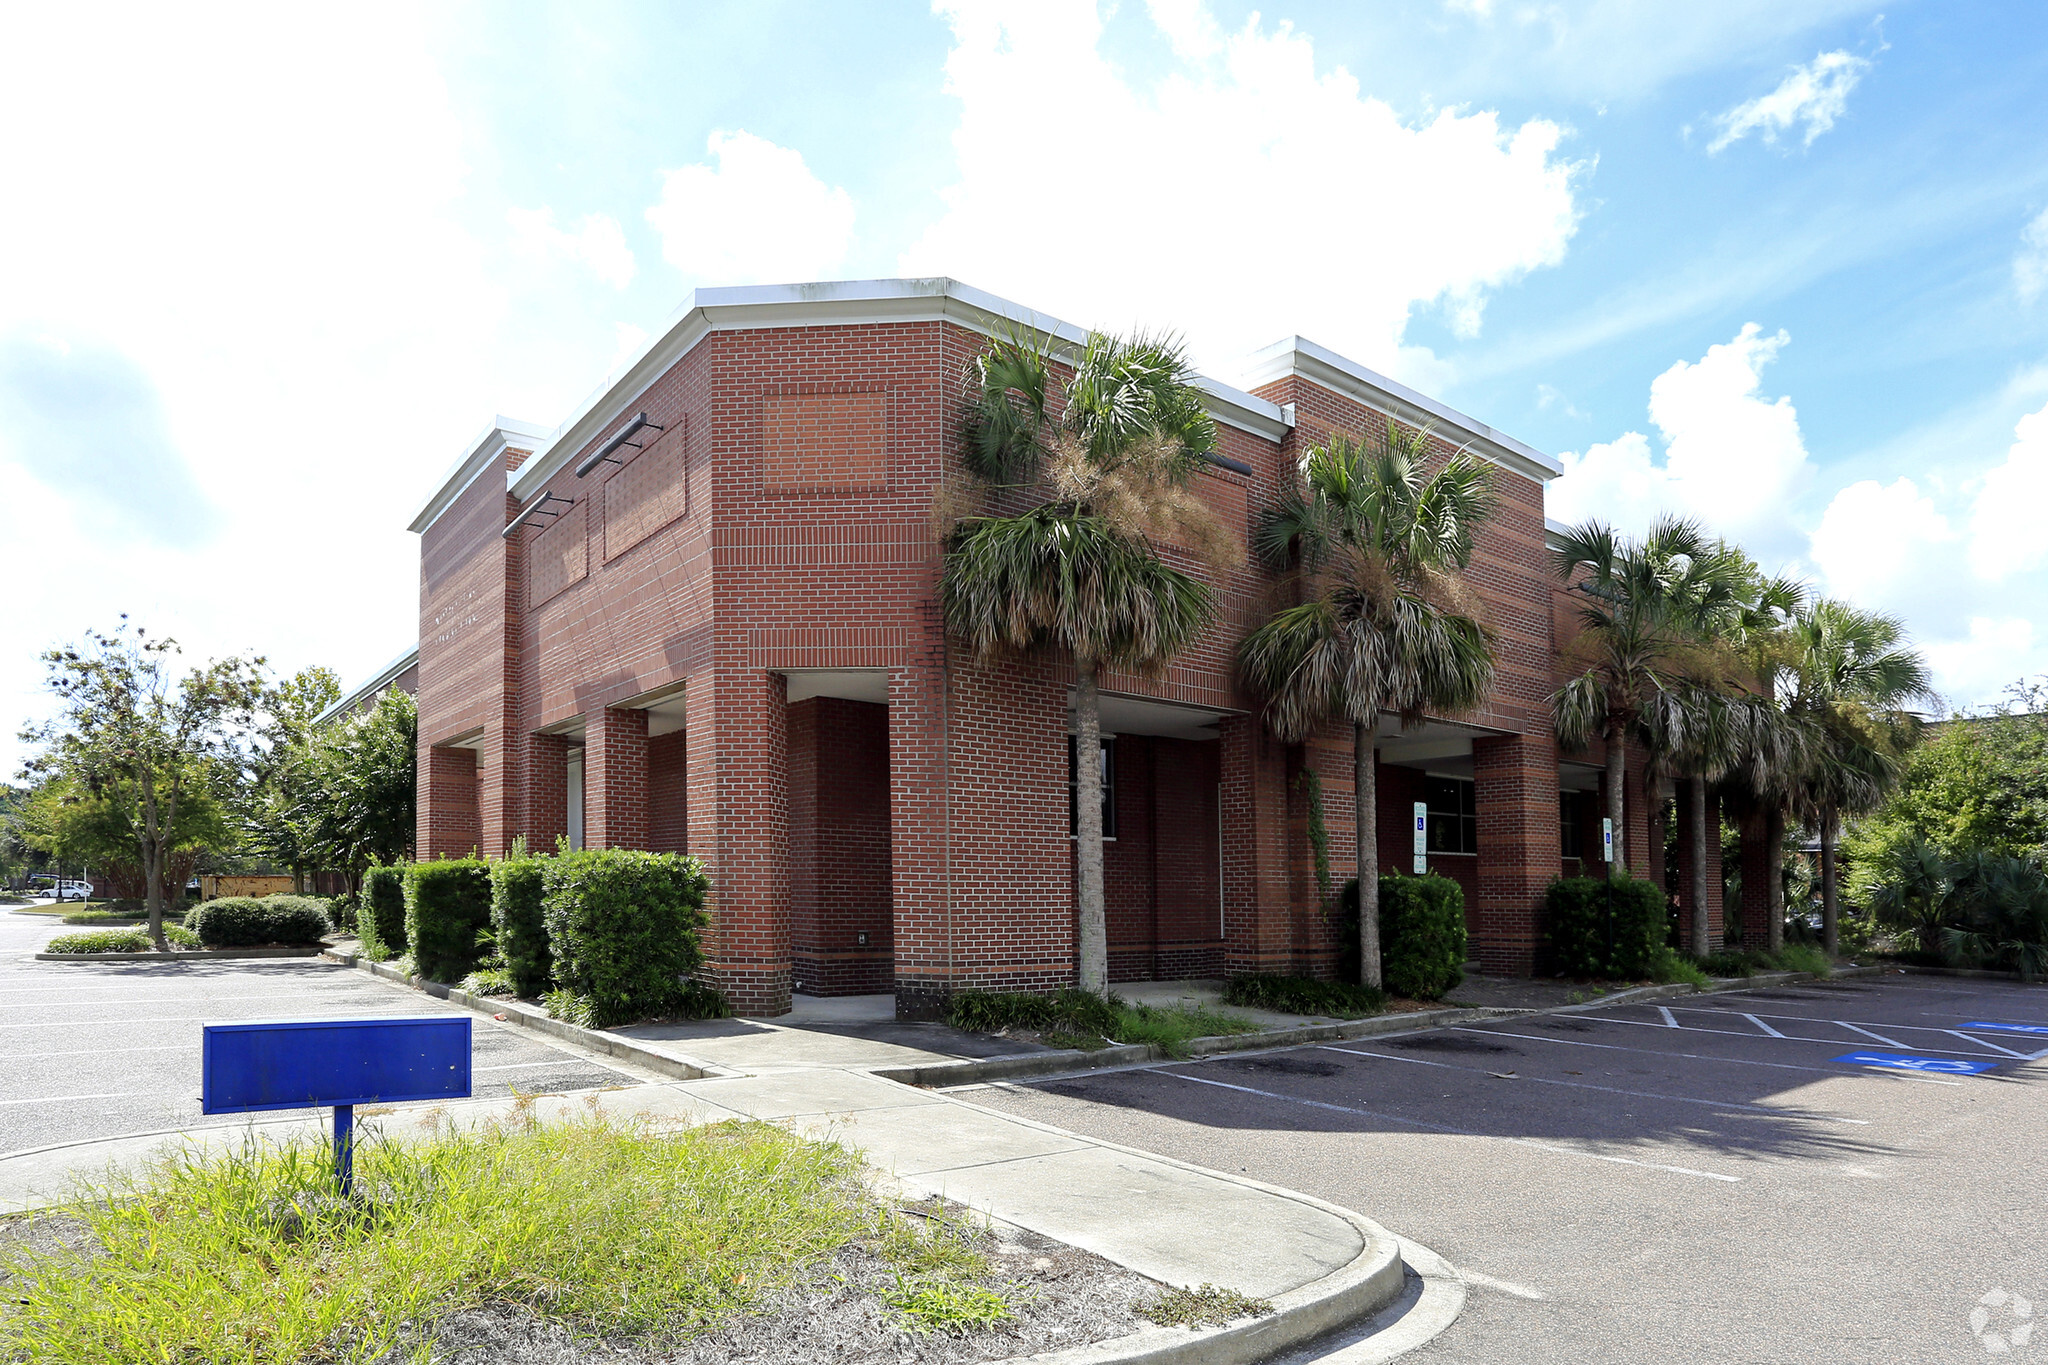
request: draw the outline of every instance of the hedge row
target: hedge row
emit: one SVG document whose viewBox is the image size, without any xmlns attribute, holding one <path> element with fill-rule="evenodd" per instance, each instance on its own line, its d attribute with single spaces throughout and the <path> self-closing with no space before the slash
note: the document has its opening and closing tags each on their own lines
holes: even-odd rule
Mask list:
<svg viewBox="0 0 2048 1365">
<path fill-rule="evenodd" d="M 264 897 L 226 897 L 203 903 L 186 917 L 186 926 L 206 949 L 274 945 L 316 944 L 332 928 L 325 902 L 311 897 L 282 894 Z"/>
<path fill-rule="evenodd" d="M 1651 976 L 1667 940 L 1667 899 L 1663 890 L 1648 880 L 1624 877 L 1614 879 L 1583 877 L 1553 881 L 1546 895 L 1546 923 L 1552 970 L 1562 976 L 1619 979 L 1639 979 Z"/>
<path fill-rule="evenodd" d="M 360 932 L 366 955 L 376 960 L 409 950 L 415 972 L 431 981 L 455 983 L 480 970 L 520 996 L 548 996 L 550 1011 L 594 1028 L 661 1016 L 722 1016 L 730 1011 L 718 993 L 689 981 L 703 961 L 699 935 L 709 919 L 704 908 L 708 881 L 698 860 L 683 855 L 612 849 L 533 855 L 518 849 L 506 859 L 448 859 L 370 870 L 363 882 Z M 401 914 L 392 913 L 393 887 L 399 888 Z"/>
<path fill-rule="evenodd" d="M 1383 987 L 1389 994 L 1417 1000 L 1436 1000 L 1460 983 L 1468 947 L 1462 887 L 1455 881 L 1433 873 L 1422 876 L 1388 873 L 1379 878 L 1379 930 Z M 1343 955 L 1340 971 L 1347 982 L 1360 980 L 1360 916 L 1358 883 L 1355 877 L 1347 882 L 1342 893 Z"/>
</svg>

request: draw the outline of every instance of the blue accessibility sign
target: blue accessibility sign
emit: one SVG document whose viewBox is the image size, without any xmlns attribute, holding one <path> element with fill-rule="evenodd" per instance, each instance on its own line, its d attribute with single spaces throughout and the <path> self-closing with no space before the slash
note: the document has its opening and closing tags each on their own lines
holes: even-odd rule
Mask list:
<svg viewBox="0 0 2048 1365">
<path fill-rule="evenodd" d="M 1833 1058 L 1835 1062 L 1867 1066 L 1945 1074 L 1975 1074 L 1994 1069 L 1997 1063 L 1973 1061 L 1950 1057 L 1928 1057 L 1875 1051 L 1869 1052 L 1854 1052 Z"/>
<path fill-rule="evenodd" d="M 1962 1025 L 1964 1029 L 1999 1031 L 2039 1035 L 2048 1035 L 2048 1025 L 1983 1022 L 1972 1022 Z"/>
</svg>

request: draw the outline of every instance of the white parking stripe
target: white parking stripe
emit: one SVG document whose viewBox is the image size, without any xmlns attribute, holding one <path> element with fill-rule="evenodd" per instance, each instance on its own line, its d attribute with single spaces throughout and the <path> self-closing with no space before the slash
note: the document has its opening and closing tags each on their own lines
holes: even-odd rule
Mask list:
<svg viewBox="0 0 2048 1365">
<path fill-rule="evenodd" d="M 149 1092 L 102 1092 L 90 1094 L 20 1098 L 0 1100 L 0 1104 L 13 1105 L 62 1102 L 105 1098 L 126 1097 Z"/>
<path fill-rule="evenodd" d="M 1170 1071 L 1154 1071 L 1159 1075 L 1324 1110 L 1355 1115 L 1446 1134 L 1496 1140 L 1559 1154 L 1634 1166 L 1731 1183 L 1741 1183 L 1741 1177 L 1587 1151 L 1575 1147 L 1485 1133 L 1287 1095 Z"/>
<path fill-rule="evenodd" d="M 1896 1047 L 1907 1046 L 1896 1040 L 1857 1025 L 1842 1021 L 1832 1021 L 1839 1027 L 1850 1030 L 1877 1041 Z"/>
<path fill-rule="evenodd" d="M 1754 1014 L 1744 1014 L 1743 1017 L 1772 1037 L 1783 1038 L 1787 1036 L 1777 1030 Z"/>
<path fill-rule="evenodd" d="M 2012 1057 L 2024 1060 L 2034 1060 L 2037 1054 L 2018 1052 L 1986 1039 L 1951 1029 L 1942 1031 L 1962 1040 L 1980 1044 Z"/>
<path fill-rule="evenodd" d="M 123 1055 L 129 1053 L 170 1050 L 193 1051 L 193 1043 L 136 1047 L 121 1047 L 116 1051 L 111 1051 L 107 1048 L 37 1053 L 8 1053 L 0 1056 L 0 1065 L 10 1062 L 78 1056 L 96 1056 L 103 1057 Z"/>
<path fill-rule="evenodd" d="M 1871 1121 L 1823 1114 L 1816 1114 L 1748 1103 L 1629 1090 L 1590 1083 L 1522 1075 L 1515 1078 L 1520 1081 L 1592 1090 L 1604 1093 L 1722 1109 L 1737 1109 L 1782 1118 L 1823 1120 L 1868 1126 Z M 1480 1075 L 1496 1074 L 1482 1069 L 1416 1058 L 1323 1045 L 1320 1050 L 1337 1051 L 1351 1055 L 1460 1071 Z"/>
<path fill-rule="evenodd" d="M 1700 1054 L 1672 1053 L 1657 1049 L 1644 1049 L 1539 1035 L 1531 1035 L 1487 1029 L 1452 1026 L 1448 1031 L 1473 1033 L 1491 1037 L 1502 1037 L 1605 1050 L 1616 1050 L 1642 1055 L 1789 1070 L 1843 1078 L 1847 1073 L 1820 1067 L 1760 1061 L 1752 1059 L 1715 1057 Z M 1872 1071 L 1866 1074 L 1892 1076 L 1905 1080 L 1951 1086 L 1962 1086 L 1962 1081 L 1944 1080 L 1914 1072 L 1900 1071 Z"/>
<path fill-rule="evenodd" d="M 1676 1028 L 1680 1027 L 1677 1023 L 1671 1011 L 1668 1007 L 1658 1006 L 1658 1009 L 1667 1027 Z"/>
<path fill-rule="evenodd" d="M 1614 1018 L 1603 1014 L 1587 1013 L 1571 1016 L 1575 1018 L 1610 1024 L 1663 1028 L 1663 1024 L 1650 1021 Z M 1755 1040 L 1760 1039 L 1766 1035 L 1740 1031 L 1702 1028 L 1690 1025 L 1680 1025 L 1681 1031 L 1702 1032 L 1717 1036 L 1727 1036 Z M 1953 1056 L 1989 1056 L 1991 1053 L 1967 1053 L 1945 1048 L 1927 1047 L 1915 1044 L 1914 1051 Z M 1829 1046 L 1828 1040 L 1797 1037 L 1773 1033 L 1777 1039 Z"/>
<path fill-rule="evenodd" d="M 0 1025 L 0 1033 L 23 1029 L 61 1027 L 71 1028 L 94 1027 L 116 1027 L 129 1025 L 159 1023 L 250 1022 L 245 1018 L 229 1018 L 216 1013 L 202 1015 L 170 1016 L 64 1021 L 44 1021 Z M 292 1015 L 293 1019 L 343 1019 L 353 1017 L 353 1013 L 316 1013 L 300 1015 Z"/>
<path fill-rule="evenodd" d="M 252 994 L 234 994 L 230 997 L 236 1003 L 256 1000 L 321 998 L 328 999 L 340 998 L 335 992 L 311 992 L 299 991 Z M 161 1005 L 181 1003 L 206 1004 L 212 997 L 202 994 L 189 994 L 178 996 L 127 997 L 136 1003 Z M 62 1000 L 47 1001 L 0 1003 L 0 1010 L 11 1009 L 24 1010 L 62 1008 L 68 1003 Z M 372 990 L 363 990 L 364 997 L 383 998 L 383 993 Z M 102 1000 L 92 1000 L 80 1004 L 103 1004 L 109 1002 Z"/>
</svg>

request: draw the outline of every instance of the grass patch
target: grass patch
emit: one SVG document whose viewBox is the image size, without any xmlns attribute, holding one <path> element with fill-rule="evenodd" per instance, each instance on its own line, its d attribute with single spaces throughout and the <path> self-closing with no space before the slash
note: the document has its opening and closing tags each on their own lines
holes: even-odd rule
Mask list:
<svg viewBox="0 0 2048 1365">
<path fill-rule="evenodd" d="M 1141 1316 L 1160 1325 L 1194 1328 L 1205 1326 L 1221 1326 L 1242 1318 L 1271 1315 L 1275 1310 L 1271 1301 L 1251 1298 L 1235 1291 L 1205 1284 L 1196 1289 L 1169 1289 L 1151 1301 L 1138 1305 L 1135 1311 Z"/>
<path fill-rule="evenodd" d="M 550 1016 L 585 1028 L 604 1029 L 647 1020 L 693 1020 L 729 1018 L 732 1014 L 729 1002 L 720 991 L 695 981 L 681 983 L 667 999 L 647 1002 L 644 1009 L 607 1010 L 599 1007 L 590 997 L 559 988 L 546 992 L 541 999 Z"/>
<path fill-rule="evenodd" d="M 320 1144 L 250 1145 L 223 1155 L 189 1149 L 75 1207 L 99 1254 L 0 1250 L 14 1307 L 0 1317 L 0 1358 L 78 1365 L 108 1361 L 177 1360 L 249 1365 L 375 1360 L 450 1311 L 494 1302 L 515 1304 L 589 1332 L 694 1335 L 792 1282 L 807 1264 L 876 1229 L 877 1209 L 847 1151 L 764 1124 L 723 1124 L 670 1135 L 596 1122 L 459 1132 L 446 1127 L 403 1148 L 373 1137 L 357 1148 L 358 1188 L 376 1193 L 351 1206 L 332 1196 L 328 1154 Z"/>
<path fill-rule="evenodd" d="M 1383 1013 L 1388 997 L 1384 991 L 1367 985 L 1321 981 L 1296 975 L 1248 974 L 1231 978 L 1225 988 L 1224 999 L 1227 1004 L 1296 1014 L 1355 1019 Z"/>
<path fill-rule="evenodd" d="M 1753 950 L 1728 950 L 1697 959 L 1689 959 L 1711 977 L 1748 979 L 1759 972 L 1780 971 L 1803 972 L 1826 978 L 1832 970 L 1832 963 L 1823 950 L 1813 945 L 1787 944 L 1775 954 Z"/>
<path fill-rule="evenodd" d="M 1015 1315 L 1006 1299 L 995 1291 L 974 1285 L 944 1280 L 917 1282 L 900 1280 L 897 1289 L 883 1292 L 883 1301 L 896 1311 L 905 1328 L 914 1334 L 944 1333 L 961 1334 L 1014 1319 Z"/>
<path fill-rule="evenodd" d="M 470 973 L 460 982 L 458 989 L 475 996 L 513 996 L 517 994 L 508 969 L 498 968 L 480 968 Z"/>
<path fill-rule="evenodd" d="M 1828 977 L 1832 970 L 1832 963 L 1823 949 L 1815 945 L 1799 944 L 1787 944 L 1774 955 L 1775 963 L 1780 970 L 1809 973 L 1822 978 Z"/>
<path fill-rule="evenodd" d="M 1146 1044 L 1161 1047 L 1169 1056 L 1186 1056 L 1188 1043 L 1199 1037 L 1256 1032 L 1259 1025 L 1241 1017 L 1210 1010 L 1132 1004 L 1113 994 L 1103 996 L 1072 989 L 1046 994 L 964 991 L 952 996 L 946 1020 L 952 1027 L 975 1032 L 995 1032 L 1012 1027 L 1039 1031 L 1051 1045 L 1096 1050 L 1111 1043 Z"/>
<path fill-rule="evenodd" d="M 147 921 L 147 908 L 133 903 L 115 903 L 111 908 L 73 910 L 63 914 L 62 923 L 75 925 L 101 925 L 143 923 Z M 181 921 L 186 913 L 184 906 L 166 907 L 162 915 L 166 922 Z"/>
</svg>

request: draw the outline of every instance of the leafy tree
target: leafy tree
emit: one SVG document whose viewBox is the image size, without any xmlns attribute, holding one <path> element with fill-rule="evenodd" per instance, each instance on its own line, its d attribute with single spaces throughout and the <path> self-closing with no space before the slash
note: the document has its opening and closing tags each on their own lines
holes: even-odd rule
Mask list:
<svg viewBox="0 0 2048 1365">
<path fill-rule="evenodd" d="M 2009 702 L 1985 716 L 1956 716 L 1929 727 L 1926 740 L 1905 757 L 1899 783 L 1873 812 L 1852 821 L 1844 837 L 1852 896 L 1862 900 L 1868 889 L 1865 869 L 1881 865 L 1891 850 L 1917 833 L 1949 856 L 1980 850 L 2012 856 L 2048 855 L 2048 681 L 2019 683 L 2008 689 Z"/>
<path fill-rule="evenodd" d="M 48 779 L 25 804 L 23 825 L 26 841 L 63 863 L 92 867 L 114 896 L 139 898 L 147 894 L 146 877 L 130 807 L 104 793 L 95 793 L 62 776 Z M 221 847 L 232 835 L 211 781 L 192 784 L 180 802 L 170 830 L 163 876 L 167 897 L 182 887 L 204 851 Z"/>
<path fill-rule="evenodd" d="M 1004 654 L 1064 653 L 1075 668 L 1078 986 L 1099 995 L 1108 988 L 1102 852 L 1099 679 L 1102 668 L 1160 671 L 1217 619 L 1216 595 L 1205 582 L 1168 562 L 1160 547 L 1177 546 L 1222 565 L 1236 553 L 1226 533 L 1190 484 L 1218 439 L 1180 344 L 1168 340 L 1092 335 L 1063 381 L 1049 353 L 1032 338 L 1021 334 L 991 342 L 971 368 L 962 414 L 960 464 L 965 476 L 942 481 L 933 509 L 943 548 L 939 598 L 947 629 L 984 659 Z"/>
<path fill-rule="evenodd" d="M 264 690 L 261 706 L 263 716 L 238 793 L 237 818 L 246 848 L 293 874 L 298 892 L 305 891 L 305 874 L 320 863 L 321 852 L 306 812 L 317 808 L 313 790 L 319 769 L 315 720 L 342 695 L 337 675 L 325 666 L 312 666 Z"/>
<path fill-rule="evenodd" d="M 1361 980 L 1377 988 L 1382 980 L 1376 826 L 1375 732 L 1382 713 L 1396 713 L 1406 721 L 1467 710 L 1481 702 L 1494 676 L 1492 652 L 1475 597 L 1464 579 L 1476 530 L 1490 508 L 1486 465 L 1467 451 L 1456 452 L 1433 474 L 1424 473 L 1432 444 L 1428 431 L 1390 424 L 1376 449 L 1345 436 L 1308 452 L 1301 481 L 1262 518 L 1256 544 L 1267 563 L 1293 572 L 1300 601 L 1277 612 L 1243 639 L 1238 659 L 1248 686 L 1266 698 L 1265 722 L 1283 742 L 1298 743 L 1331 722 L 1349 721 L 1353 739 L 1355 847 L 1360 892 Z"/>
<path fill-rule="evenodd" d="M 417 706 L 413 696 L 393 687 L 382 694 L 370 711 L 333 720 L 310 739 L 302 768 L 295 769 L 292 784 L 298 800 L 288 811 L 289 819 L 304 831 L 305 847 L 318 864 L 344 872 L 352 894 L 369 864 L 398 862 L 410 856 L 416 831 Z"/>
<path fill-rule="evenodd" d="M 149 935 L 158 951 L 168 951 L 162 927 L 165 870 L 178 837 L 180 807 L 211 773 L 234 766 L 260 696 L 260 659 L 228 658 L 176 676 L 173 662 L 179 651 L 173 639 L 150 637 L 124 617 L 112 633 L 88 631 L 83 644 L 49 650 L 44 656 L 48 686 L 61 703 L 58 716 L 23 731 L 22 738 L 41 749 L 26 765 L 26 775 L 58 777 L 115 805 L 135 840 L 145 875 Z"/>
</svg>

